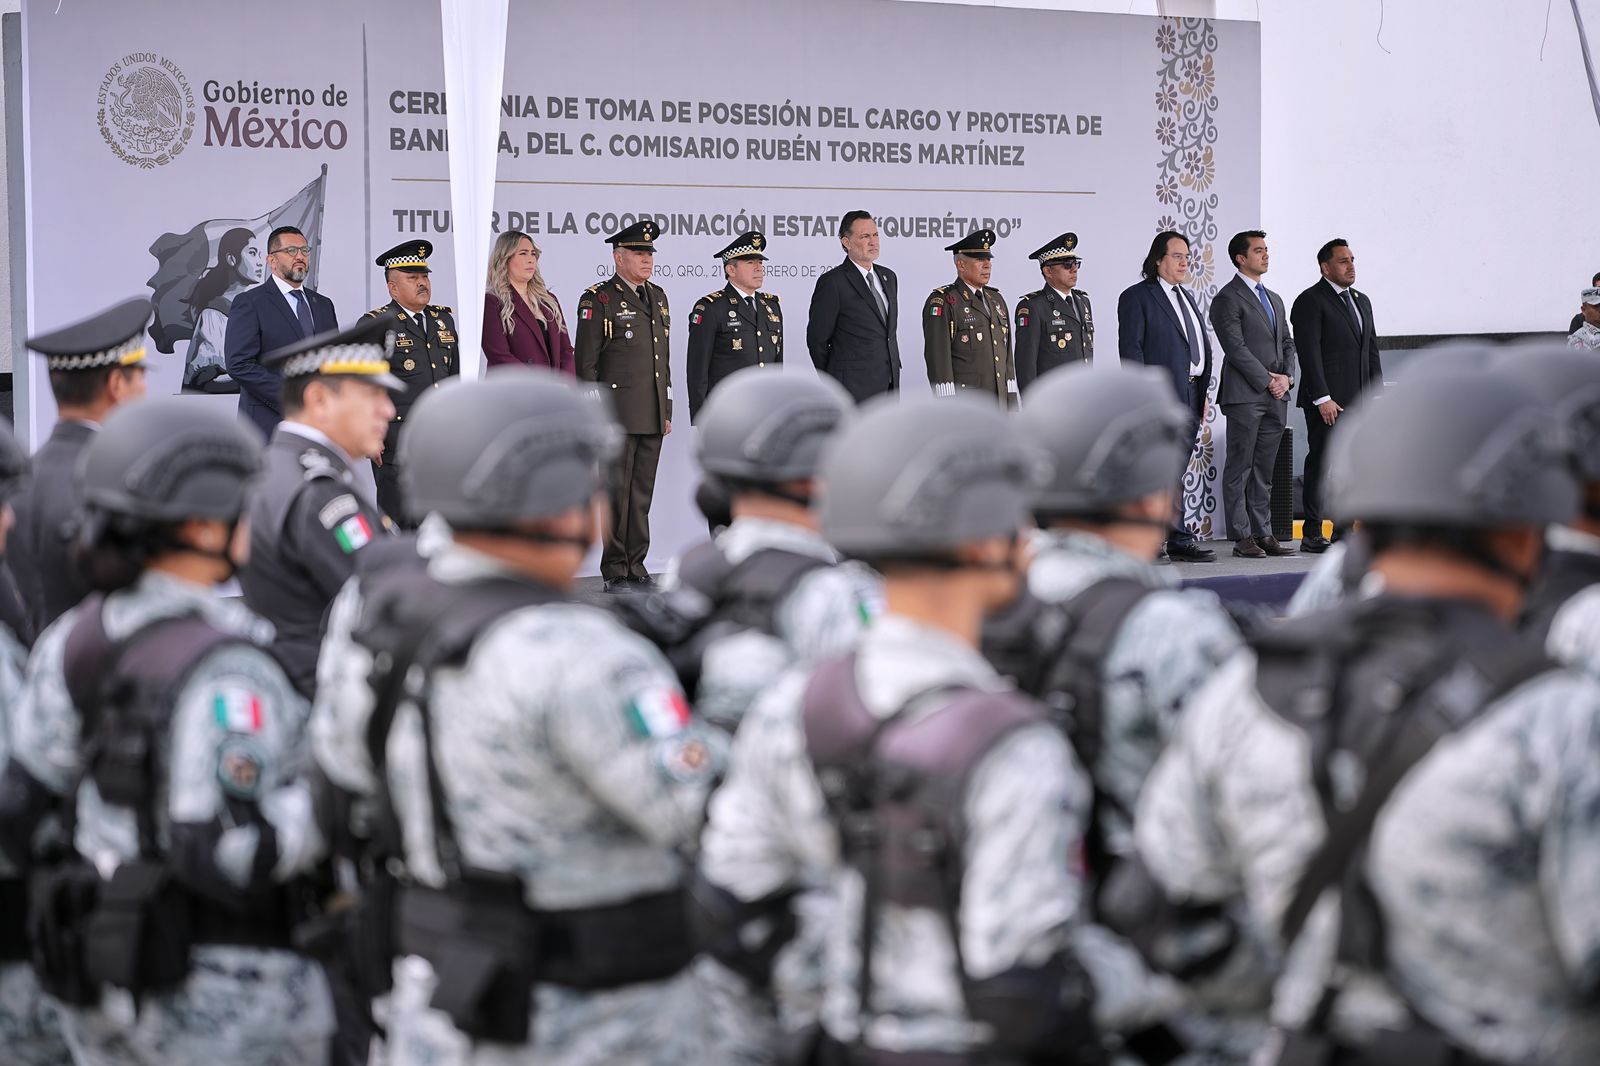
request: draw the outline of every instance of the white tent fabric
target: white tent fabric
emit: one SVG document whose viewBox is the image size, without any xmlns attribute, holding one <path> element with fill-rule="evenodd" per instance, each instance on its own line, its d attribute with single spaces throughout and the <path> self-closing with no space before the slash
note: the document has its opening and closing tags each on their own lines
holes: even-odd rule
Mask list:
<svg viewBox="0 0 1600 1066">
<path fill-rule="evenodd" d="M 452 233 L 455 264 L 454 291 L 458 294 L 455 315 L 460 343 L 461 372 L 466 377 L 481 377 L 485 365 L 481 347 L 484 284 L 492 239 L 491 229 L 500 124 L 500 112 L 507 33 L 508 0 L 440 0 L 447 112 Z"/>
</svg>

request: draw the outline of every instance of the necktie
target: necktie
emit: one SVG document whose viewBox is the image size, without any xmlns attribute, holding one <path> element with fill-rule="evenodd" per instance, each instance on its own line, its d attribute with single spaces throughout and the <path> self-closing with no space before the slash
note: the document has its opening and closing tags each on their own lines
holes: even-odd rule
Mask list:
<svg viewBox="0 0 1600 1066">
<path fill-rule="evenodd" d="M 880 315 L 887 321 L 887 304 L 876 277 L 875 271 L 868 271 L 867 276 L 870 290 L 878 307 Z"/>
<path fill-rule="evenodd" d="M 1259 281 L 1255 286 L 1258 297 L 1268 316 L 1269 322 L 1275 330 L 1275 315 L 1271 301 L 1263 285 Z"/>
<path fill-rule="evenodd" d="M 306 295 L 301 289 L 296 288 L 290 291 L 295 300 L 297 317 L 304 337 L 310 337 L 314 331 L 314 324 Z"/>
<path fill-rule="evenodd" d="M 757 315 L 755 300 L 753 295 L 748 295 L 743 298 L 753 317 Z"/>
<path fill-rule="evenodd" d="M 1196 331 L 1193 319 L 1190 314 L 1188 304 L 1179 287 L 1175 285 L 1172 290 L 1179 306 L 1184 326 L 1191 357 L 1191 366 L 1200 362 L 1200 344 Z"/>
<path fill-rule="evenodd" d="M 1350 290 L 1346 289 L 1340 294 L 1343 302 L 1353 322 L 1358 335 L 1362 334 L 1363 326 L 1362 319 L 1356 307 Z"/>
</svg>

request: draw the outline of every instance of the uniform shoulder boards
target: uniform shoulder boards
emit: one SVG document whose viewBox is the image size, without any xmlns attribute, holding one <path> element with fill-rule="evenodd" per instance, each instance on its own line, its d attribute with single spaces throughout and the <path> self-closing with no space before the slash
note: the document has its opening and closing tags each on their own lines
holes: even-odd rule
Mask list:
<svg viewBox="0 0 1600 1066">
<path fill-rule="evenodd" d="M 704 302 L 714 300 L 722 296 L 724 290 L 718 289 L 701 297 L 699 302 L 703 304 Z"/>
<path fill-rule="evenodd" d="M 763 291 L 759 294 L 774 303 L 779 302 L 779 296 L 776 294 Z"/>
<path fill-rule="evenodd" d="M 1030 301 L 1043 295 L 1044 291 L 1042 288 L 1025 294 L 1019 299 L 1019 303 Z"/>
<path fill-rule="evenodd" d="M 440 305 L 430 305 L 430 308 L 436 313 L 452 314 L 453 310 L 450 306 Z"/>
<path fill-rule="evenodd" d="M 388 304 L 366 312 L 362 317 L 370 317 L 375 318 L 385 314 L 389 311 Z"/>
</svg>

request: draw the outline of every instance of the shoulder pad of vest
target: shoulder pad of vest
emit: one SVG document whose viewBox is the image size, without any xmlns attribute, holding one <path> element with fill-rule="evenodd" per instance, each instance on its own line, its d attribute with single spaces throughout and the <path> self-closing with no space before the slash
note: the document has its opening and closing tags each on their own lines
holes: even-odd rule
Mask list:
<svg viewBox="0 0 1600 1066">
<path fill-rule="evenodd" d="M 303 473 L 303 478 L 306 482 L 324 478 L 340 480 L 340 471 L 328 456 L 315 448 L 304 449 L 299 458 Z"/>
</svg>

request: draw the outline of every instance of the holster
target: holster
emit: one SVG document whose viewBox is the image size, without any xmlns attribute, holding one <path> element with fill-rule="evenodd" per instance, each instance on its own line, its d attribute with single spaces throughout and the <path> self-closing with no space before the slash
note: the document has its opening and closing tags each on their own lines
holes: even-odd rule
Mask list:
<svg viewBox="0 0 1600 1066">
<path fill-rule="evenodd" d="M 102 884 L 97 871 L 88 863 L 74 856 L 60 863 L 37 869 L 30 879 L 30 901 L 28 927 L 34 969 L 43 990 L 65 1005 L 82 1007 L 97 1004 L 100 996 L 99 982 L 89 973 L 86 923 L 95 906 Z"/>
<path fill-rule="evenodd" d="M 396 926 L 399 952 L 419 955 L 431 962 L 438 982 L 430 1005 L 448 1015 L 459 1030 L 475 1039 L 515 1044 L 527 1041 L 532 1013 L 532 995 L 540 946 L 537 924 L 523 901 L 521 878 L 476 873 L 443 890 L 408 885 L 399 895 Z"/>
<path fill-rule="evenodd" d="M 188 976 L 191 941 L 190 900 L 164 863 L 139 858 L 120 864 L 109 881 L 104 883 L 85 928 L 89 977 L 95 981 L 119 987 L 137 995 L 173 988 Z"/>
</svg>

